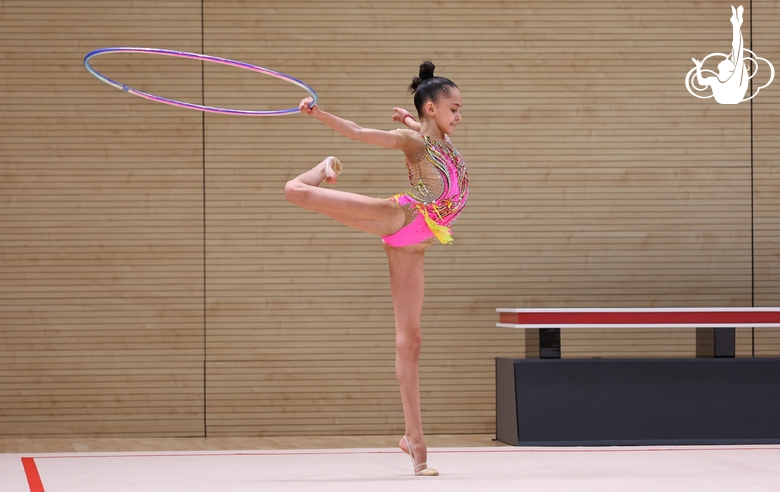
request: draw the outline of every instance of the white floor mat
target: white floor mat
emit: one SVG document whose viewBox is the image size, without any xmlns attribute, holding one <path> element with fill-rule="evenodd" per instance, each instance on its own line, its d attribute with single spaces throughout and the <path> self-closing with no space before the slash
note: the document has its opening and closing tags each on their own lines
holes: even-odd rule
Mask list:
<svg viewBox="0 0 780 492">
<path fill-rule="evenodd" d="M 18 454 L 0 454 L 0 492 L 272 492 L 315 491 L 321 492 L 448 491 L 611 491 L 769 491 L 780 491 L 780 446 L 713 446 L 705 447 L 501 448 L 445 448 L 429 450 L 429 464 L 441 472 L 440 477 L 414 477 L 410 457 L 396 450 L 382 449 L 152 453 Z"/>
</svg>

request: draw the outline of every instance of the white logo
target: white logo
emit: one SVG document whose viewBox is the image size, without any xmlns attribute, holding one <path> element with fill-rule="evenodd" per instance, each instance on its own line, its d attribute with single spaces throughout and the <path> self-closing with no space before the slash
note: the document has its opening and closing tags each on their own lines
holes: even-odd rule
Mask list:
<svg viewBox="0 0 780 492">
<path fill-rule="evenodd" d="M 733 28 L 732 51 L 728 56 L 722 53 L 713 53 L 705 57 L 701 62 L 692 58 L 695 65 L 686 76 L 685 82 L 687 90 L 696 97 L 705 99 L 713 96 L 719 104 L 737 104 L 751 99 L 757 95 L 760 90 L 766 87 L 774 80 L 774 67 L 769 61 L 758 56 L 749 49 L 744 47 L 742 34 L 740 29 L 743 22 L 743 7 L 739 6 L 736 11 L 732 5 L 732 16 L 730 20 Z M 769 80 L 748 97 L 744 98 L 751 80 L 758 72 L 759 59 L 768 65 L 770 72 Z M 724 58 L 718 64 L 718 73 L 701 68 L 710 57 L 720 57 Z M 706 91 L 708 87 L 712 89 L 712 94 L 705 96 L 698 95 L 694 91 L 701 92 Z M 708 73 L 713 75 L 704 77 L 702 73 Z M 745 51 L 753 56 L 745 56 Z M 748 60 L 752 66 L 748 68 Z"/>
</svg>

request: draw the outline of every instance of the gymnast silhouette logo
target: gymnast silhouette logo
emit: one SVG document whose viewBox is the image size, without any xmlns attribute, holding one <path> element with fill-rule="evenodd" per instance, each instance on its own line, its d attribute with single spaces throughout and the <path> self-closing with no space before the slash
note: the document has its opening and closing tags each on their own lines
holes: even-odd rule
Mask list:
<svg viewBox="0 0 780 492">
<path fill-rule="evenodd" d="M 732 52 L 728 55 L 721 53 L 713 53 L 707 56 L 701 61 L 692 58 L 695 65 L 686 75 L 685 83 L 688 91 L 696 97 L 704 99 L 712 97 L 720 104 L 737 104 L 751 99 L 757 95 L 760 90 L 766 87 L 774 80 L 774 67 L 769 61 L 758 56 L 749 49 L 745 48 L 741 31 L 743 20 L 742 16 L 744 9 L 740 6 L 736 9 L 732 6 L 732 16 L 730 20 L 732 25 Z M 745 95 L 750 85 L 750 81 L 758 72 L 759 60 L 765 62 L 769 68 L 770 73 L 768 81 L 763 85 L 757 88 L 754 93 L 747 97 Z M 724 58 L 718 64 L 718 73 L 701 68 L 710 57 L 720 57 Z M 712 94 L 703 96 L 695 92 L 705 92 L 708 88 L 712 89 Z M 702 73 L 709 73 L 713 75 L 704 77 Z M 751 56 L 745 56 L 746 51 Z"/>
</svg>

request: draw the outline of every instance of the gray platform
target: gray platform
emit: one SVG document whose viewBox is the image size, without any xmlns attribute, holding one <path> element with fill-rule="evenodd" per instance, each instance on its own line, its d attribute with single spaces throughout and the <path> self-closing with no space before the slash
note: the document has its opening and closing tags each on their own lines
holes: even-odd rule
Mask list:
<svg viewBox="0 0 780 492">
<path fill-rule="evenodd" d="M 759 444 L 780 443 L 780 359 L 518 359 L 496 358 L 496 402 L 497 440 L 514 445 L 613 445 L 690 444 Z"/>
</svg>

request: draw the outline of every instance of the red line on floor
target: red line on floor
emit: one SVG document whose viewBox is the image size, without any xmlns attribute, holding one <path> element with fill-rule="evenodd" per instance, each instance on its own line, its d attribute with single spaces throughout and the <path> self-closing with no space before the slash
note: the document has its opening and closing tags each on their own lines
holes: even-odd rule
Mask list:
<svg viewBox="0 0 780 492">
<path fill-rule="evenodd" d="M 34 458 L 28 457 L 23 457 L 21 458 L 30 490 L 30 492 L 45 492 Z"/>
</svg>

